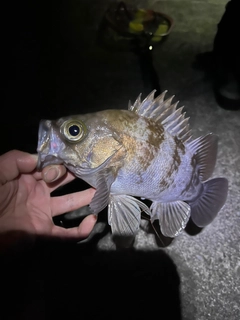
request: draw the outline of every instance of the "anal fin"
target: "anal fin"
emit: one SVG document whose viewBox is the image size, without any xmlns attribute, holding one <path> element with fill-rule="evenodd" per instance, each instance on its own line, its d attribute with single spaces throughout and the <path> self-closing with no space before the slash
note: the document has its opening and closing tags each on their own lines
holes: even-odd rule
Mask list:
<svg viewBox="0 0 240 320">
<path fill-rule="evenodd" d="M 185 228 L 190 216 L 190 206 L 186 202 L 180 201 L 176 201 L 172 202 L 165 203 L 157 202 L 153 202 L 150 208 L 152 212 L 151 213 L 151 222 L 158 219 L 161 231 L 164 236 L 169 237 L 175 237 Z"/>
</svg>

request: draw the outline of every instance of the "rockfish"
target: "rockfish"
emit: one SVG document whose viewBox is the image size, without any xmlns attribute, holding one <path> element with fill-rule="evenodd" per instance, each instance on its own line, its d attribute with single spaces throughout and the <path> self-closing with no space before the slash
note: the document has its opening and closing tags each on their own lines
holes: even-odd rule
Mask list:
<svg viewBox="0 0 240 320">
<path fill-rule="evenodd" d="M 216 216 L 226 201 L 228 190 L 228 180 L 224 178 L 216 178 L 208 180 L 212 174 L 216 163 L 218 137 L 211 133 L 192 139 L 189 120 L 182 111 L 183 107 L 177 108 L 178 102 L 172 103 L 173 96 L 168 99 L 164 100 L 167 90 L 155 98 L 155 89 L 141 102 L 141 93 L 134 104 L 129 103 L 128 110 L 109 109 L 92 113 L 68 116 L 53 121 L 49 120 L 41 120 L 39 128 L 38 152 L 39 156 L 38 169 L 50 164 L 64 164 L 76 177 L 80 178 L 95 188 L 96 192 L 89 206 L 92 212 L 96 215 L 108 206 L 108 222 L 114 235 L 135 236 L 140 226 L 142 210 L 149 215 L 151 221 L 158 220 L 162 234 L 169 237 L 176 237 L 185 227 L 190 217 L 197 226 L 203 227 L 209 224 Z M 151 201 L 150 207 L 143 203 L 143 198 Z"/>
</svg>

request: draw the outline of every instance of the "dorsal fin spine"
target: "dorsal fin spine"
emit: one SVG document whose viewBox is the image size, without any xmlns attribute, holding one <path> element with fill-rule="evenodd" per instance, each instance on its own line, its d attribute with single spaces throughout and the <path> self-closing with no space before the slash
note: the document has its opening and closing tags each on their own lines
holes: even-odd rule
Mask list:
<svg viewBox="0 0 240 320">
<path fill-rule="evenodd" d="M 173 98 L 175 97 L 174 95 L 169 98 L 164 100 L 167 90 L 163 91 L 160 95 L 155 98 L 154 97 L 156 90 L 153 90 L 141 103 L 141 93 L 138 97 L 134 104 L 127 109 L 134 112 L 141 116 L 146 118 L 151 119 L 157 123 L 160 123 L 164 128 L 167 131 L 172 135 L 177 137 L 184 143 L 190 140 L 191 136 L 189 126 L 189 118 L 185 118 L 185 112 L 183 113 L 182 111 L 184 107 L 177 108 L 179 101 L 172 103 Z"/>
</svg>

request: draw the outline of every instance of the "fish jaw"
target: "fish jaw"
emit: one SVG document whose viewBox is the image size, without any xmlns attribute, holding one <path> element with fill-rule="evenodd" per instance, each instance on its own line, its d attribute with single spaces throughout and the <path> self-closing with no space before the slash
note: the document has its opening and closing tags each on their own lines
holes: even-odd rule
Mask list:
<svg viewBox="0 0 240 320">
<path fill-rule="evenodd" d="M 64 142 L 63 142 L 55 131 L 51 120 L 41 120 L 40 122 L 38 134 L 38 147 L 37 145 L 38 159 L 37 170 L 41 170 L 42 169 L 46 166 L 52 164 L 61 164 L 65 161 L 60 157 L 59 156 L 61 152 L 65 147 L 64 146 Z"/>
</svg>

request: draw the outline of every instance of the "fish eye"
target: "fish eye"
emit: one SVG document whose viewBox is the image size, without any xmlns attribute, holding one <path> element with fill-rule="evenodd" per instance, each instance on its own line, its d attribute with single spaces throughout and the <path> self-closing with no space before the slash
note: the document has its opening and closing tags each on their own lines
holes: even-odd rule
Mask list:
<svg viewBox="0 0 240 320">
<path fill-rule="evenodd" d="M 84 123 L 79 120 L 68 120 L 70 121 L 66 121 L 61 125 L 60 130 L 67 140 L 71 142 L 78 142 L 82 140 L 83 140 L 87 133 L 87 129 Z"/>
<path fill-rule="evenodd" d="M 76 137 L 74 136 L 78 136 L 80 132 L 80 129 L 78 125 L 74 124 L 72 125 L 68 128 L 68 130 L 70 135 Z"/>
</svg>

